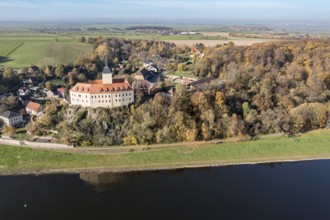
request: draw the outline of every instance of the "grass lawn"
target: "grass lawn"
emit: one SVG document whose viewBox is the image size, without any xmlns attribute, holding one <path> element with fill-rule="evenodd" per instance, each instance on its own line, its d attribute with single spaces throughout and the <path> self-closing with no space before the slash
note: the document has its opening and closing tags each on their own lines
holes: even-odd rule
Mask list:
<svg viewBox="0 0 330 220">
<path fill-rule="evenodd" d="M 40 150 L 7 146 L 0 146 L 0 174 L 12 173 L 55 172 L 77 172 L 78 170 L 102 170 L 113 171 L 136 170 L 166 169 L 188 167 L 208 166 L 229 164 L 252 163 L 284 161 L 291 160 L 303 160 L 321 158 L 330 158 L 330 130 L 319 130 L 294 137 L 288 137 L 264 138 L 259 140 L 246 142 L 227 142 L 215 144 L 206 143 L 202 144 L 156 148 L 152 146 L 148 146 L 145 151 L 139 152 L 134 152 L 133 147 L 128 153 L 111 153 L 107 154 L 90 151 L 90 153 L 81 153 L 74 149 L 66 152 L 49 150 Z"/>
<path fill-rule="evenodd" d="M 26 140 L 28 136 L 26 132 L 27 132 L 27 128 L 25 127 L 20 128 L 16 129 L 16 134 L 15 132 L 14 138 L 18 140 Z"/>
</svg>

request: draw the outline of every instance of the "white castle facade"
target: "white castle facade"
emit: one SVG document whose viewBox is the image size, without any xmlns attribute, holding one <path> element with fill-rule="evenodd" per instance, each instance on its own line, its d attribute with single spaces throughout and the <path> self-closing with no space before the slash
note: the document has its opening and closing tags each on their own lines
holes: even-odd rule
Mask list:
<svg viewBox="0 0 330 220">
<path fill-rule="evenodd" d="M 113 79 L 111 70 L 106 63 L 102 73 L 102 80 L 95 80 L 84 83 L 77 83 L 70 91 L 70 95 L 71 105 L 79 105 L 83 107 L 98 108 L 98 107 L 111 108 L 117 107 L 126 106 L 134 102 L 134 91 L 130 85 L 123 79 Z"/>
</svg>

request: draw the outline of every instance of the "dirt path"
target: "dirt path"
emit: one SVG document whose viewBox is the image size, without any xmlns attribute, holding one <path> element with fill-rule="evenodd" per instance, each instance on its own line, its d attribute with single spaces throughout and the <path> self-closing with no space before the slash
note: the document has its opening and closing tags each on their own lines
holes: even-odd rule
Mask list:
<svg viewBox="0 0 330 220">
<path fill-rule="evenodd" d="M 71 153 L 79 154 L 98 155 L 121 154 L 133 153 L 137 153 L 154 150 L 158 150 L 175 148 L 180 146 L 194 148 L 212 145 L 213 144 L 217 144 L 234 142 L 243 141 L 236 138 L 230 138 L 222 140 L 218 139 L 209 141 L 202 141 L 182 142 L 165 144 L 143 145 L 120 146 L 98 147 L 82 147 L 72 148 L 60 147 L 56 144 L 47 143 L 48 147 L 38 146 L 32 146 L 27 144 L 13 143 L 0 143 L 6 145 L 23 147 L 27 148 L 48 150 L 55 151 Z M 280 133 L 277 134 L 265 135 L 258 137 L 258 139 L 269 138 L 276 138 L 284 136 L 286 134 Z"/>
</svg>

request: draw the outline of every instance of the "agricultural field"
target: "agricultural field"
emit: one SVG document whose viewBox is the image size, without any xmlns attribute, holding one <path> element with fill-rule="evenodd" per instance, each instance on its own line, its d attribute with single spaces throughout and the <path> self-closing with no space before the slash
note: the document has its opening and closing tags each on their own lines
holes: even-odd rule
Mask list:
<svg viewBox="0 0 330 220">
<path fill-rule="evenodd" d="M 0 33 L 0 64 L 1 66 L 17 68 L 26 67 L 32 65 L 36 65 L 40 66 L 45 65 L 51 65 L 71 63 L 74 62 L 77 57 L 86 55 L 91 52 L 92 46 L 88 44 L 77 43 L 74 37 L 45 34 L 19 33 L 15 33 L 11 34 L 7 33 Z"/>
<path fill-rule="evenodd" d="M 193 46 L 198 43 L 202 43 L 207 46 L 213 46 L 227 43 L 231 41 L 236 45 L 250 45 L 256 43 L 267 42 L 273 40 L 267 39 L 235 38 L 228 35 L 228 33 L 222 32 L 203 32 L 202 34 L 190 35 L 164 35 L 153 33 L 130 31 L 116 31 L 94 32 L 88 32 L 84 31 L 71 33 L 67 32 L 56 33 L 52 34 L 46 33 L 27 31 L 13 31 L 8 30 L 0 32 L 0 66 L 16 68 L 26 67 L 32 65 L 42 66 L 45 65 L 52 65 L 72 63 L 80 56 L 84 56 L 90 53 L 92 49 L 92 46 L 88 44 L 78 43 L 77 39 L 84 35 L 85 38 L 92 37 L 114 37 L 128 39 L 133 39 L 156 40 L 170 42 L 180 46 L 184 45 Z"/>
<path fill-rule="evenodd" d="M 107 37 L 114 37 L 128 39 L 135 39 L 154 40 L 165 41 L 173 43 L 177 45 L 183 45 L 192 46 L 198 43 L 202 43 L 208 46 L 213 46 L 230 42 L 232 42 L 236 45 L 241 46 L 247 46 L 251 45 L 255 43 L 259 43 L 273 41 L 275 40 L 271 39 L 264 39 L 242 38 L 230 37 L 228 33 L 210 32 L 206 32 L 201 34 L 193 35 L 165 35 L 165 36 L 158 34 L 145 33 L 133 32 L 127 32 L 123 33 L 119 32 L 100 33 L 96 32 L 97 33 L 85 33 L 80 35 L 87 37 L 85 38 L 92 37 L 96 37 L 100 36 Z"/>
</svg>

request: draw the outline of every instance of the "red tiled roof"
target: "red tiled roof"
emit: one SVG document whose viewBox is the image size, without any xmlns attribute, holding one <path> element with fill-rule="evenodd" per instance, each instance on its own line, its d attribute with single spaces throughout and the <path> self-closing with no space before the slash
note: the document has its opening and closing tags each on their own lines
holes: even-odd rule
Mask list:
<svg viewBox="0 0 330 220">
<path fill-rule="evenodd" d="M 74 92 L 76 92 L 93 94 L 110 93 L 120 91 L 128 91 L 132 90 L 131 86 L 127 83 L 126 82 L 118 83 L 106 84 L 102 84 L 102 80 L 95 80 L 90 82 L 84 83 L 78 83 L 69 91 Z"/>
<path fill-rule="evenodd" d="M 42 106 L 40 104 L 30 101 L 26 107 L 28 109 L 30 109 L 38 112 L 42 110 Z"/>
</svg>

